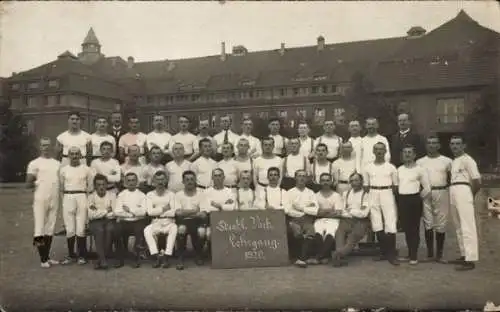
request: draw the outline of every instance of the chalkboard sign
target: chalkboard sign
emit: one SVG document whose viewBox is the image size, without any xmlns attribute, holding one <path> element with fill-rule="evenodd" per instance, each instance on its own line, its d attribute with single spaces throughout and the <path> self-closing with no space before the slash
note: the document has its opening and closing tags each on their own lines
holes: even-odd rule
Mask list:
<svg viewBox="0 0 500 312">
<path fill-rule="evenodd" d="M 254 211 L 228 211 L 212 212 L 210 216 L 211 232 L 212 267 L 217 269 L 230 268 L 261 267 L 282 266 L 289 264 L 286 224 L 284 212 L 277 210 L 258 210 Z"/>
</svg>

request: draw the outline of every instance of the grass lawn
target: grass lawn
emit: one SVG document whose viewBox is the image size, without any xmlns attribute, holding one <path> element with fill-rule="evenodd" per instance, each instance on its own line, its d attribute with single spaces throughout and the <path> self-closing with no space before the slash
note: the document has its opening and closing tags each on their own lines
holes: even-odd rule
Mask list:
<svg viewBox="0 0 500 312">
<path fill-rule="evenodd" d="M 191 262 L 185 272 L 173 269 L 152 269 L 148 263 L 137 269 L 126 267 L 105 272 L 94 271 L 91 264 L 83 266 L 59 266 L 46 270 L 40 268 L 37 254 L 32 245 L 32 229 L 31 192 L 19 189 L 0 189 L 0 271 L 0 304 L 7 311 L 15 311 L 113 309 L 201 309 L 205 308 L 296 309 L 343 308 L 347 307 L 364 308 L 386 307 L 397 309 L 482 309 L 487 300 L 500 301 L 500 220 L 488 218 L 484 210 L 484 195 L 477 200 L 478 220 L 481 259 L 475 271 L 456 272 L 452 265 L 433 264 L 427 263 L 412 267 L 404 264 L 396 268 L 385 262 L 377 263 L 366 257 L 353 258 L 348 267 L 338 269 L 327 266 L 320 266 L 303 269 L 292 267 L 221 270 L 213 270 L 208 266 L 196 267 Z M 445 256 L 450 259 L 457 258 L 458 252 L 454 233 L 451 224 L 447 238 Z M 53 247 L 54 258 L 62 258 L 66 251 L 64 238 L 56 238 Z M 398 236 L 398 245 L 403 245 L 403 236 Z M 422 239 L 421 257 L 425 252 Z M 57 229 L 61 228 L 61 218 L 59 217 Z"/>
</svg>

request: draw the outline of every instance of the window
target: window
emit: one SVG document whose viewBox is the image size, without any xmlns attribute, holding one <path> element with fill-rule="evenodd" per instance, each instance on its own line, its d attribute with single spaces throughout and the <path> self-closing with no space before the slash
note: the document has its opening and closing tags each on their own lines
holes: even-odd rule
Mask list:
<svg viewBox="0 0 500 312">
<path fill-rule="evenodd" d="M 35 133 L 35 123 L 33 119 L 27 119 L 25 125 L 26 125 L 26 129 L 28 133 L 28 134 L 32 134 Z"/>
<path fill-rule="evenodd" d="M 15 83 L 14 85 L 13 83 L 11 87 L 13 91 L 16 91 L 20 90 L 20 85 L 19 83 Z"/>
<path fill-rule="evenodd" d="M 249 92 L 247 91 L 244 91 L 240 92 L 240 97 L 241 99 L 245 99 L 249 98 Z"/>
<path fill-rule="evenodd" d="M 309 94 L 309 88 L 307 87 L 301 87 L 299 93 L 300 91 L 300 95 L 304 96 Z"/>
<path fill-rule="evenodd" d="M 192 94 L 191 97 L 191 101 L 195 102 L 199 102 L 200 100 L 200 95 L 198 94 Z"/>
<path fill-rule="evenodd" d="M 249 98 L 253 98 L 254 96 L 254 92 L 253 91 L 249 91 L 248 94 L 249 94 Z"/>
<path fill-rule="evenodd" d="M 31 96 L 27 97 L 27 107 L 30 108 L 37 108 L 39 104 L 39 98 L 35 96 Z"/>
<path fill-rule="evenodd" d="M 301 108 L 296 110 L 296 115 L 298 119 L 305 119 L 307 117 L 307 113 L 306 109 L 303 109 Z"/>
<path fill-rule="evenodd" d="M 216 128 L 217 122 L 217 114 L 211 114 L 210 121 L 211 128 Z"/>
<path fill-rule="evenodd" d="M 437 99 L 437 119 L 438 123 L 451 124 L 461 123 L 464 122 L 465 116 L 465 102 L 464 98 L 448 98 L 444 99 Z"/>
<path fill-rule="evenodd" d="M 259 118 L 260 118 L 267 121 L 269 119 L 269 115 L 268 111 L 260 111 L 259 114 Z"/>
<path fill-rule="evenodd" d="M 256 90 L 255 92 L 255 96 L 256 98 L 260 98 L 264 97 L 264 90 Z"/>
<path fill-rule="evenodd" d="M 324 85 L 321 87 L 321 93 L 326 94 L 330 93 L 328 91 L 328 86 Z"/>
<path fill-rule="evenodd" d="M 47 96 L 47 107 L 54 107 L 60 105 L 60 95 L 51 95 Z"/>
<path fill-rule="evenodd" d="M 154 101 L 154 96 L 147 96 L 147 105 L 153 105 Z"/>
<path fill-rule="evenodd" d="M 405 113 L 409 113 L 411 112 L 411 108 L 408 102 L 409 101 L 403 100 L 397 104 L 397 110 L 398 114 Z"/>
<path fill-rule="evenodd" d="M 331 89 L 330 87 L 331 93 L 336 94 L 337 94 L 338 90 L 337 92 L 337 85 L 331 85 Z"/>
<path fill-rule="evenodd" d="M 321 123 L 325 121 L 326 113 L 326 109 L 324 108 L 316 108 L 314 112 L 314 121 L 317 123 Z"/>
<path fill-rule="evenodd" d="M 170 115 L 166 115 L 165 117 L 164 115 L 165 122 L 165 126 L 167 130 L 170 130 L 171 129 L 172 121 L 172 116 Z"/>
<path fill-rule="evenodd" d="M 311 89 L 311 93 L 313 94 L 317 94 L 319 90 L 319 87 L 317 86 L 312 86 Z"/>
<path fill-rule="evenodd" d="M 211 93 L 209 94 L 208 95 L 208 101 L 214 101 L 215 97 L 215 94 Z"/>
<path fill-rule="evenodd" d="M 23 102 L 21 98 L 22 97 L 12 97 L 11 100 L 11 105 L 10 107 L 15 110 L 20 109 L 22 109 L 24 105 L 23 106 Z"/>
<path fill-rule="evenodd" d="M 293 88 L 293 94 L 296 96 L 298 96 L 300 91 L 299 92 L 299 88 Z"/>
<path fill-rule="evenodd" d="M 283 111 L 279 111 L 278 115 L 280 118 L 285 119 L 287 118 L 287 111 L 281 110 Z"/>
<path fill-rule="evenodd" d="M 349 87 L 344 85 L 345 86 L 337 86 L 336 89 L 336 93 L 341 95 L 345 95 Z"/>
<path fill-rule="evenodd" d="M 338 108 L 334 108 L 334 116 L 337 117 L 343 116 L 345 112 L 345 109 L 343 108 L 336 107 Z"/>
<path fill-rule="evenodd" d="M 27 87 L 28 87 L 28 90 L 32 90 L 40 88 L 39 87 L 39 83 L 37 82 L 31 82 L 33 83 L 29 83 Z"/>
<path fill-rule="evenodd" d="M 251 113 L 242 113 L 242 120 L 249 119 L 251 119 L 252 116 Z"/>
<path fill-rule="evenodd" d="M 251 86 L 255 85 L 255 81 L 251 80 L 252 81 L 248 80 L 246 81 L 244 81 L 240 84 L 243 86 Z"/>
<path fill-rule="evenodd" d="M 295 119 L 294 121 L 293 119 L 289 121 L 289 126 L 290 128 L 294 128 L 295 126 Z"/>
<path fill-rule="evenodd" d="M 57 80 L 49 80 L 48 83 L 48 87 L 51 88 L 58 88 L 59 86 L 59 81 Z"/>
<path fill-rule="evenodd" d="M 327 79 L 327 75 L 322 74 L 318 74 L 313 76 L 313 80 L 318 81 L 325 80 Z"/>
<path fill-rule="evenodd" d="M 285 88 L 281 88 L 279 91 L 280 96 L 283 97 L 287 96 L 287 89 Z"/>
</svg>

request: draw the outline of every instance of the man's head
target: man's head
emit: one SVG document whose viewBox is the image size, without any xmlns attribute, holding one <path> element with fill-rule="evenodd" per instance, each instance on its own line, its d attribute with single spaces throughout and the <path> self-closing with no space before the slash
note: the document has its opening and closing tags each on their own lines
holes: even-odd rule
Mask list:
<svg viewBox="0 0 500 312">
<path fill-rule="evenodd" d="M 153 176 L 152 183 L 155 187 L 157 189 L 163 189 L 167 186 L 168 180 L 168 175 L 165 171 L 161 170 L 159 171 L 157 171 Z"/>
<path fill-rule="evenodd" d="M 214 186 L 218 187 L 222 187 L 224 182 L 225 177 L 223 169 L 217 168 L 212 171 L 212 178 Z"/>
<path fill-rule="evenodd" d="M 267 174 L 268 180 L 270 185 L 275 186 L 277 185 L 280 178 L 280 169 L 276 167 L 270 167 L 268 170 Z"/>
<path fill-rule="evenodd" d="M 326 134 L 330 134 L 328 135 L 334 134 L 336 126 L 333 120 L 327 120 L 323 122 L 325 123 L 324 124 L 323 126 L 325 135 Z"/>
<path fill-rule="evenodd" d="M 242 130 L 244 134 L 250 135 L 253 129 L 253 123 L 251 119 L 247 118 L 243 120 L 242 126 Z"/>
<path fill-rule="evenodd" d="M 366 119 L 365 127 L 368 133 L 371 134 L 376 134 L 378 130 L 378 122 L 376 118 L 372 117 Z"/>
<path fill-rule="evenodd" d="M 239 180 L 242 187 L 250 187 L 251 181 L 252 183 L 252 178 L 251 173 L 249 170 L 245 170 L 240 173 Z"/>
<path fill-rule="evenodd" d="M 274 135 L 274 134 L 278 134 L 280 130 L 280 120 L 277 118 L 271 118 L 268 123 L 268 127 L 270 131 L 270 133 Z"/>
<path fill-rule="evenodd" d="M 126 187 L 129 191 L 133 191 L 137 188 L 138 184 L 138 176 L 134 173 L 132 172 L 128 172 L 125 176 L 124 178 Z"/>
<path fill-rule="evenodd" d="M 386 148 L 385 144 L 381 142 L 377 142 L 379 143 L 374 144 L 373 148 L 373 152 L 377 160 L 381 161 L 381 160 L 385 159 L 385 155 L 387 151 Z"/>
<path fill-rule="evenodd" d="M 333 178 L 331 174 L 329 173 L 323 173 L 320 175 L 319 184 L 320 184 L 322 189 L 325 190 L 330 190 L 332 187 L 333 182 Z"/>
<path fill-rule="evenodd" d="M 250 147 L 249 141 L 245 138 L 240 138 L 238 141 L 237 145 L 238 155 L 242 156 L 246 156 Z"/>
<path fill-rule="evenodd" d="M 263 154 L 269 155 L 273 152 L 275 144 L 274 139 L 271 137 L 266 137 L 261 140 L 261 142 Z"/>
<path fill-rule="evenodd" d="M 79 112 L 70 112 L 68 115 L 68 125 L 69 129 L 75 131 L 75 130 L 79 130 L 81 125 L 81 116 Z"/>
<path fill-rule="evenodd" d="M 182 131 L 188 131 L 190 123 L 190 121 L 188 117 L 184 116 L 180 116 L 179 118 L 178 116 L 178 121 L 179 129 Z"/>
<path fill-rule="evenodd" d="M 203 119 L 205 120 L 200 120 L 199 123 L 199 131 L 202 133 L 204 133 L 208 131 L 209 127 L 209 120 Z"/>
<path fill-rule="evenodd" d="M 225 130 L 229 130 L 231 127 L 231 121 L 232 123 L 231 116 L 229 115 L 225 115 L 227 116 L 222 116 L 220 119 L 222 129 Z"/>
<path fill-rule="evenodd" d="M 303 121 L 298 124 L 298 130 L 299 136 L 303 137 L 308 136 L 309 132 L 309 125 L 305 122 Z"/>
<path fill-rule="evenodd" d="M 299 138 L 295 137 L 288 140 L 287 149 L 288 153 L 296 155 L 300 150 L 301 143 L 299 139 Z"/>
<path fill-rule="evenodd" d="M 404 146 L 401 153 L 402 153 L 402 161 L 405 163 L 411 163 L 415 161 L 416 156 L 415 147 L 412 145 L 407 145 L 405 146 Z"/>
<path fill-rule="evenodd" d="M 450 142 L 450 148 L 454 156 L 458 156 L 462 155 L 465 151 L 466 145 L 465 141 L 463 137 L 458 135 L 455 135 L 451 137 Z"/>
<path fill-rule="evenodd" d="M 212 152 L 212 143 L 208 138 L 204 138 L 199 141 L 199 148 L 201 155 L 207 157 L 211 156 Z"/>
<path fill-rule="evenodd" d="M 182 143 L 176 142 L 178 143 L 174 143 L 173 147 L 172 145 L 172 149 L 173 157 L 176 159 L 180 159 L 184 158 L 185 150 L 184 152 L 184 147 Z"/>
<path fill-rule="evenodd" d="M 106 118 L 104 117 L 98 117 L 95 123 L 96 130 L 101 133 L 103 133 L 107 131 L 108 126 L 108 122 Z"/>
<path fill-rule="evenodd" d="M 324 160 L 327 158 L 328 152 L 328 148 L 326 144 L 322 143 L 321 143 L 317 145 L 315 150 L 316 156 L 318 160 Z"/>
<path fill-rule="evenodd" d="M 107 159 L 111 157 L 113 152 L 113 145 L 112 143 L 108 141 L 105 141 L 100 144 L 100 151 L 102 156 Z"/>
<path fill-rule="evenodd" d="M 182 175 L 182 179 L 184 186 L 186 190 L 193 190 L 195 189 L 197 185 L 196 180 L 196 175 L 193 171 L 189 170 L 185 171 L 184 171 Z"/>
<path fill-rule="evenodd" d="M 233 156 L 234 150 L 232 143 L 228 142 L 229 143 L 224 143 L 221 147 L 221 152 L 223 157 L 225 158 L 229 158 Z"/>
<path fill-rule="evenodd" d="M 438 136 L 435 135 L 431 135 L 427 137 L 426 144 L 426 149 L 428 154 L 433 155 L 438 154 L 441 147 L 440 140 Z"/>
<path fill-rule="evenodd" d="M 361 174 L 356 172 L 355 172 L 351 174 L 349 178 L 349 182 L 352 188 L 356 190 L 361 188 L 363 184 L 363 178 Z"/>
<path fill-rule="evenodd" d="M 163 154 L 161 148 L 157 146 L 153 146 L 149 151 L 149 156 L 152 163 L 157 164 L 161 162 Z"/>
<path fill-rule="evenodd" d="M 136 162 L 139 160 L 140 154 L 140 148 L 139 146 L 134 144 L 128 147 L 128 155 L 129 161 Z"/>
<path fill-rule="evenodd" d="M 354 120 L 349 122 L 348 129 L 349 132 L 352 137 L 356 137 L 360 135 L 361 130 L 361 126 L 359 121 L 358 120 Z"/>
<path fill-rule="evenodd" d="M 346 141 L 341 144 L 341 150 L 342 156 L 346 158 L 350 158 L 352 154 L 353 148 L 352 144 L 350 141 Z"/>
<path fill-rule="evenodd" d="M 296 187 L 305 187 L 307 180 L 307 175 L 305 170 L 301 169 L 300 169 L 295 172 Z"/>
<path fill-rule="evenodd" d="M 68 156 L 72 165 L 78 165 L 80 164 L 80 160 L 82 156 L 80 149 L 77 147 L 71 147 L 68 152 Z"/>
<path fill-rule="evenodd" d="M 42 139 L 41 137 L 39 144 L 40 153 L 41 155 L 46 157 L 49 156 L 50 152 L 51 142 L 50 138 L 44 137 Z"/>
<path fill-rule="evenodd" d="M 140 124 L 139 119 L 135 116 L 131 116 L 129 119 L 129 124 L 128 124 L 130 132 L 134 133 L 139 131 L 139 128 Z"/>
<path fill-rule="evenodd" d="M 165 127 L 165 120 L 163 116 L 158 114 L 153 117 L 153 125 L 154 129 L 159 130 L 163 130 Z"/>
<path fill-rule="evenodd" d="M 106 176 L 101 174 L 96 174 L 94 177 L 93 181 L 93 185 L 95 190 L 97 193 L 98 194 L 102 195 L 106 193 L 108 184 L 108 181 Z"/>
<path fill-rule="evenodd" d="M 122 125 L 122 116 L 120 112 L 113 112 L 111 115 L 111 122 L 114 127 L 121 127 Z"/>
<path fill-rule="evenodd" d="M 405 131 L 409 129 L 411 125 L 411 122 L 408 114 L 404 113 L 398 115 L 398 126 L 400 130 L 401 131 Z"/>
</svg>

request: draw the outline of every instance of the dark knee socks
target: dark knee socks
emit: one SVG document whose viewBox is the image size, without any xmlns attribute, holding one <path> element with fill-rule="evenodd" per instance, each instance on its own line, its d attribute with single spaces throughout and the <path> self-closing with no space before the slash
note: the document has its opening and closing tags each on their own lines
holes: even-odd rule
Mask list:
<svg viewBox="0 0 500 312">
<path fill-rule="evenodd" d="M 70 236 L 72 237 L 67 237 L 67 241 L 68 255 L 69 256 L 73 258 L 76 258 L 75 249 L 76 236 Z"/>
<path fill-rule="evenodd" d="M 81 237 L 77 236 L 77 241 L 78 257 L 82 258 L 86 258 L 87 254 L 86 239 L 86 237 Z"/>
<path fill-rule="evenodd" d="M 436 232 L 436 234 L 437 256 L 438 258 L 442 258 L 443 256 L 443 252 L 445 237 L 445 233 Z"/>
<path fill-rule="evenodd" d="M 434 232 L 431 228 L 430 230 L 425 230 L 425 238 L 427 250 L 427 257 L 431 258 L 434 257 Z"/>
</svg>

